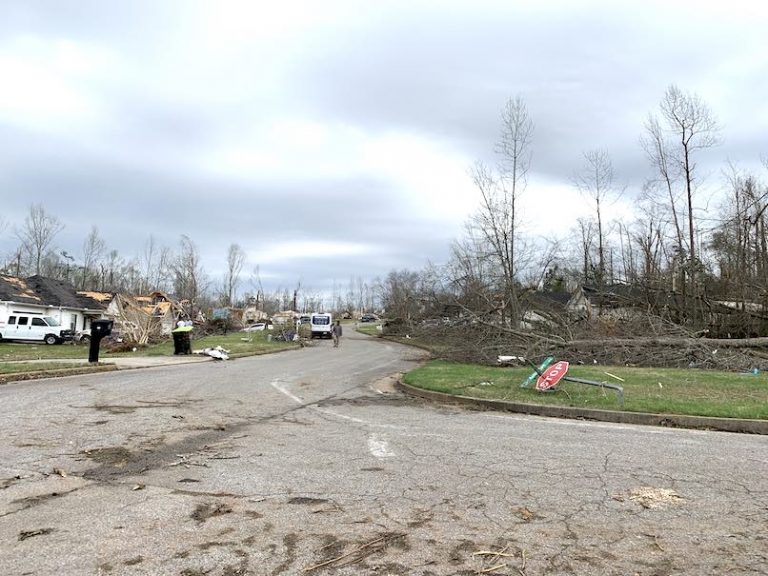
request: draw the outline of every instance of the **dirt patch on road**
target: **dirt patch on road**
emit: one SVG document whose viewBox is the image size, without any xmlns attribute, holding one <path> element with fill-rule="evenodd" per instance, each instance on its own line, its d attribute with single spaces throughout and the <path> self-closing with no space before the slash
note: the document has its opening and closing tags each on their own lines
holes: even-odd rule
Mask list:
<svg viewBox="0 0 768 576">
<path fill-rule="evenodd" d="M 231 506 L 222 503 L 218 504 L 207 503 L 203 504 L 199 504 L 190 516 L 194 520 L 201 524 L 213 517 L 220 516 L 231 513 L 233 511 Z"/>
<path fill-rule="evenodd" d="M 129 414 L 134 412 L 139 409 L 170 408 L 179 408 L 191 404 L 201 402 L 201 400 L 189 399 L 183 399 L 185 400 L 157 401 L 136 400 L 136 404 L 129 404 L 125 405 L 117 404 L 95 404 L 89 407 L 100 412 L 106 412 L 112 414 Z"/>
<path fill-rule="evenodd" d="M 288 504 L 314 505 L 321 504 L 328 502 L 328 500 L 326 499 L 307 497 L 293 497 L 288 500 Z"/>
<path fill-rule="evenodd" d="M 176 443 L 166 443 L 159 439 L 152 440 L 145 442 L 133 452 L 125 447 L 106 447 L 87 450 L 81 453 L 101 465 L 83 473 L 83 477 L 90 480 L 113 480 L 117 477 L 131 476 L 141 474 L 149 470 L 172 466 L 183 466 L 187 468 L 191 466 L 208 466 L 207 461 L 223 458 L 212 448 L 248 424 L 240 424 L 224 430 L 217 429 L 189 436 Z"/>
<path fill-rule="evenodd" d="M 373 395 L 361 396 L 353 398 L 332 398 L 318 402 L 316 405 L 319 407 L 346 406 L 414 406 L 427 403 L 418 398 L 397 394 L 377 394 Z"/>
<path fill-rule="evenodd" d="M 116 466 L 123 466 L 129 462 L 134 456 L 132 452 L 126 448 L 122 447 L 106 447 L 82 451 L 81 454 L 84 454 L 88 458 L 102 464 L 108 464 Z"/>
</svg>

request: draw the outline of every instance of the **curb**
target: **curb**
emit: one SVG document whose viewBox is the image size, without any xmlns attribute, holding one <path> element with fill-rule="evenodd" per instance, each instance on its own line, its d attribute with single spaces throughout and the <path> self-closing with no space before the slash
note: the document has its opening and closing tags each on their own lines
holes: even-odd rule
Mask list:
<svg viewBox="0 0 768 576">
<path fill-rule="evenodd" d="M 85 365 L 85 367 L 77 366 L 73 368 L 65 368 L 43 371 L 18 372 L 0 375 L 0 385 L 19 382 L 52 378 L 57 378 L 98 373 L 117 371 L 117 366 L 106 364 L 100 364 L 96 366 L 91 366 Z"/>
<path fill-rule="evenodd" d="M 672 414 L 659 414 L 574 408 L 570 407 L 518 403 L 454 395 L 417 388 L 399 381 L 394 386 L 400 391 L 409 395 L 438 402 L 482 409 L 488 409 L 548 417 L 588 420 L 627 424 L 721 431 L 728 432 L 768 435 L 768 420 L 749 420 L 693 416 Z"/>
</svg>

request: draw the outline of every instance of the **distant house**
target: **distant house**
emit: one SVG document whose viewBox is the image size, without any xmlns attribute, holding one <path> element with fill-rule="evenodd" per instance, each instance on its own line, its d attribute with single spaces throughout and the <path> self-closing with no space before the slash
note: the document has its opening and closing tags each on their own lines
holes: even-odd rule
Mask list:
<svg viewBox="0 0 768 576">
<path fill-rule="evenodd" d="M 568 306 L 573 297 L 569 292 L 542 291 L 532 291 L 524 294 L 520 299 L 521 311 L 521 322 L 523 328 L 532 329 L 542 325 L 552 327 L 562 323 L 564 319 L 570 315 L 570 310 Z"/>
<path fill-rule="evenodd" d="M 154 291 L 147 295 L 136 296 L 135 300 L 144 312 L 153 318 L 159 325 L 161 334 L 166 335 L 170 334 L 174 328 L 178 319 L 184 315 L 184 311 L 181 305 L 164 292 L 160 291 Z"/>
<path fill-rule="evenodd" d="M 565 306 L 568 313 L 572 318 L 586 319 L 591 317 L 592 313 L 592 308 L 590 300 L 587 297 L 582 287 L 579 287 L 571 294 Z"/>
<path fill-rule="evenodd" d="M 578 298 L 569 304 L 569 308 L 581 310 L 583 319 L 594 319 L 600 316 L 626 320 L 631 320 L 647 311 L 649 305 L 648 294 L 633 286 L 621 284 L 614 284 L 599 288 L 592 286 L 582 286 L 573 294 Z"/>
<path fill-rule="evenodd" d="M 92 320 L 109 317 L 105 305 L 101 301 L 77 292 L 70 283 L 37 275 L 26 278 L 0 275 L 0 319 L 4 320 L 13 313 L 24 312 L 42 314 L 56 318 L 62 325 L 76 331 L 88 328 Z"/>
<path fill-rule="evenodd" d="M 276 325 L 294 324 L 299 318 L 299 313 L 292 310 L 288 310 L 275 313 L 272 317 L 272 322 Z"/>
<path fill-rule="evenodd" d="M 265 321 L 269 318 L 269 315 L 261 309 L 260 305 L 254 304 L 250 304 L 244 308 L 240 317 L 243 325 L 246 326 L 255 323 Z"/>
</svg>

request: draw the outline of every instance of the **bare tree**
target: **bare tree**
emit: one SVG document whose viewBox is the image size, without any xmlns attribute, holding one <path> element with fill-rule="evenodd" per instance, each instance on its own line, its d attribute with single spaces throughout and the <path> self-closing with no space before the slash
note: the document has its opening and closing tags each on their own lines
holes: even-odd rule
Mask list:
<svg viewBox="0 0 768 576">
<path fill-rule="evenodd" d="M 719 143 L 717 122 L 709 109 L 696 94 L 684 93 L 673 85 L 668 88 L 660 105 L 661 114 L 673 136 L 680 140 L 676 159 L 680 166 L 684 180 L 688 217 L 689 244 L 692 280 L 695 286 L 695 274 L 696 250 L 694 238 L 695 227 L 693 209 L 694 195 L 696 190 L 695 173 L 696 166 L 694 157 L 697 151 L 714 146 Z"/>
<path fill-rule="evenodd" d="M 524 101 L 519 97 L 507 101 L 501 113 L 502 126 L 500 139 L 496 146 L 498 157 L 497 173 L 480 162 L 476 163 L 472 171 L 473 182 L 480 194 L 480 208 L 470 221 L 472 241 L 461 248 L 479 249 L 472 257 L 492 261 L 492 267 L 498 282 L 497 288 L 502 301 L 498 307 L 501 314 L 501 323 L 515 326 L 519 321 L 519 306 L 517 288 L 520 270 L 519 243 L 520 239 L 518 201 L 526 186 L 526 177 L 530 163 L 530 146 L 534 129 Z M 466 257 L 471 254 L 465 249 L 461 257 Z M 475 241 L 482 238 L 481 244 Z"/>
<path fill-rule="evenodd" d="M 250 277 L 249 282 L 255 293 L 254 297 L 257 308 L 262 309 L 265 303 L 265 295 L 263 285 L 260 276 L 260 268 L 257 264 L 253 270 Z"/>
<path fill-rule="evenodd" d="M 531 155 L 531 144 L 533 132 L 533 123 L 529 116 L 526 106 L 520 95 L 513 99 L 508 99 L 502 111 L 502 127 L 500 140 L 497 146 L 497 152 L 500 157 L 499 166 L 501 181 L 508 193 L 506 197 L 508 203 L 512 225 L 516 225 L 519 217 L 517 210 L 517 200 L 526 187 Z M 514 233 L 511 239 L 511 252 L 514 258 Z"/>
<path fill-rule="evenodd" d="M 589 283 L 594 278 L 592 273 L 594 269 L 592 254 L 594 239 L 594 222 L 584 218 L 579 218 L 577 221 L 577 232 L 579 239 L 579 246 L 580 254 L 579 254 L 581 273 L 581 283 Z"/>
<path fill-rule="evenodd" d="M 55 237 L 63 230 L 64 226 L 56 217 L 47 213 L 42 204 L 32 204 L 30 208 L 23 227 L 15 232 L 21 243 L 21 248 L 35 274 L 40 275 L 42 268 L 43 260 L 47 253 L 52 250 Z"/>
<path fill-rule="evenodd" d="M 185 304 L 188 314 L 193 318 L 198 310 L 199 300 L 204 294 L 206 287 L 206 278 L 197 247 L 187 235 L 181 235 L 179 251 L 172 265 L 174 279 L 174 290 L 177 298 Z"/>
<path fill-rule="evenodd" d="M 224 300 L 223 304 L 226 306 L 232 306 L 235 298 L 238 285 L 240 281 L 240 274 L 246 258 L 246 254 L 238 244 L 234 243 L 229 246 L 227 257 L 227 270 L 224 285 Z"/>
<path fill-rule="evenodd" d="M 676 241 L 677 253 L 682 254 L 686 253 L 682 216 L 684 210 L 680 205 L 682 200 L 678 186 L 679 180 L 679 173 L 671 153 L 672 144 L 668 143 L 668 138 L 656 117 L 650 115 L 645 126 L 647 135 L 641 138 L 641 143 L 650 162 L 658 174 L 645 183 L 643 194 L 649 201 L 653 201 L 656 195 L 664 196 L 669 211 Z"/>
<path fill-rule="evenodd" d="M 598 253 L 597 268 L 594 276 L 598 287 L 604 286 L 606 279 L 605 236 L 603 217 L 603 212 L 606 202 L 615 198 L 617 194 L 614 183 L 614 175 L 612 163 L 609 154 L 604 150 L 592 150 L 584 153 L 584 159 L 585 163 L 582 169 L 574 178 L 575 185 L 580 193 L 590 198 L 593 203 L 597 228 L 597 249 Z"/>
<path fill-rule="evenodd" d="M 111 250 L 103 260 L 100 265 L 101 279 L 101 291 L 118 292 L 122 284 L 123 279 L 122 274 L 122 270 L 125 265 L 124 261 L 117 250 Z"/>
<path fill-rule="evenodd" d="M 162 290 L 167 289 L 169 274 L 169 270 L 171 267 L 171 256 L 170 249 L 166 246 L 159 246 L 154 237 L 151 235 L 145 243 L 143 251 L 138 259 L 138 265 L 140 273 L 140 280 L 137 288 L 137 292 L 144 293 L 154 289 Z"/>
<path fill-rule="evenodd" d="M 710 247 L 716 258 L 720 274 L 719 282 L 722 293 L 730 295 L 729 299 L 738 299 L 744 307 L 747 302 L 767 300 L 768 264 L 768 188 L 752 174 L 742 174 L 732 167 L 728 176 L 729 192 L 722 209 L 723 220 L 713 231 Z"/>
<path fill-rule="evenodd" d="M 398 271 L 394 270 L 388 274 L 381 287 L 382 291 L 381 298 L 386 310 L 391 317 L 401 319 L 407 325 L 411 325 L 415 318 L 420 315 L 421 307 L 420 291 L 421 279 L 419 273 L 407 270 Z"/>
<path fill-rule="evenodd" d="M 94 270 L 103 258 L 106 250 L 106 242 L 100 235 L 97 227 L 94 225 L 85 240 L 82 247 L 82 275 L 80 281 L 80 289 L 85 291 L 89 275 L 94 275 L 98 280 L 98 272 Z"/>
<path fill-rule="evenodd" d="M 684 300 L 688 299 L 688 283 L 694 293 L 697 289 L 697 273 L 701 266 L 696 243 L 695 198 L 699 182 L 696 162 L 697 152 L 717 145 L 719 141 L 719 128 L 711 111 L 697 95 L 684 92 L 672 84 L 666 91 L 660 103 L 660 118 L 651 115 L 646 125 L 646 136 L 642 141 L 647 154 L 659 177 L 654 181 L 662 186 L 667 196 L 677 239 L 677 259 L 682 265 L 681 287 Z M 688 226 L 683 226 L 683 215 Z"/>
<path fill-rule="evenodd" d="M 631 236 L 631 242 L 636 245 L 638 249 L 640 262 L 638 268 L 638 280 L 649 287 L 661 288 L 662 279 L 663 257 L 665 250 L 665 240 L 667 224 L 659 213 L 656 205 L 652 203 L 641 204 L 640 216 L 636 219 Z"/>
</svg>

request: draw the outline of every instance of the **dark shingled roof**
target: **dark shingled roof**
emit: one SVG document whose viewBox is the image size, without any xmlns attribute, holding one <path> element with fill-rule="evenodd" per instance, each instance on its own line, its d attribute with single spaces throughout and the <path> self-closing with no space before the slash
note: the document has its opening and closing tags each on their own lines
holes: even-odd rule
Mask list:
<svg viewBox="0 0 768 576">
<path fill-rule="evenodd" d="M 37 275 L 25 279 L 9 276 L 0 275 L 0 301 L 9 301 L 44 306 L 64 307 L 78 309 L 105 310 L 104 305 L 93 299 L 78 293 L 70 283 Z"/>
</svg>

